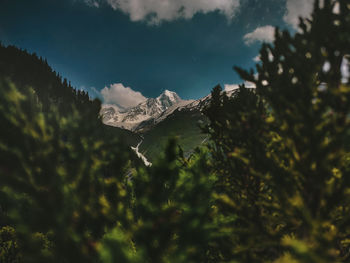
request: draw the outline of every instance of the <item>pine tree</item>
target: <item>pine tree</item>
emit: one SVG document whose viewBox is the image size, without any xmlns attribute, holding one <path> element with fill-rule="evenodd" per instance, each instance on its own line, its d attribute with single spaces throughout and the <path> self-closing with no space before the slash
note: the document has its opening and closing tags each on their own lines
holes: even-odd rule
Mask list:
<svg viewBox="0 0 350 263">
<path fill-rule="evenodd" d="M 264 44 L 260 53 L 261 63 L 257 65 L 257 74 L 236 68 L 243 79 L 256 84 L 256 93 L 246 91 L 242 86 L 233 99 L 220 94 L 220 89 L 214 90 L 212 103 L 206 113 L 211 120 L 208 130 L 214 143 L 212 148 L 215 168 L 219 178 L 217 192 L 219 209 L 224 216 L 236 216 L 236 220 L 225 227 L 232 230 L 223 239 L 224 249 L 219 249 L 218 254 L 225 260 L 235 259 L 241 262 L 263 262 L 277 260 L 276 262 L 332 262 L 347 261 L 349 257 L 349 186 L 349 161 L 348 157 L 350 93 L 349 80 L 342 80 L 341 67 L 349 63 L 347 59 L 350 53 L 350 1 L 335 1 L 325 0 L 322 4 L 317 0 L 311 20 L 300 20 L 300 30 L 295 35 L 276 29 L 274 45 Z M 334 13 L 335 5 L 339 5 L 339 13 Z"/>
</svg>

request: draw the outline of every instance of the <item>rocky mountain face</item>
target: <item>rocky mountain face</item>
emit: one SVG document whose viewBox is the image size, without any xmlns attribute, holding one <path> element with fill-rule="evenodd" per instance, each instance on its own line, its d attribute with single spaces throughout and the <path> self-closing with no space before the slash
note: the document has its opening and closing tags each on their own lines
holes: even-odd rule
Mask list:
<svg viewBox="0 0 350 263">
<path fill-rule="evenodd" d="M 114 105 L 103 105 L 100 113 L 102 116 L 104 124 L 129 130 L 142 133 L 151 129 L 159 123 L 163 121 L 175 112 L 196 112 L 200 114 L 202 108 L 210 101 L 211 95 L 205 97 L 197 100 L 183 100 L 174 92 L 166 90 L 156 98 L 149 98 L 136 106 L 126 109 L 121 109 Z M 233 90 L 226 92 L 228 96 L 232 96 L 236 92 Z"/>
<path fill-rule="evenodd" d="M 179 107 L 184 106 L 193 103 L 193 100 L 183 100 L 174 92 L 169 91 L 165 90 L 161 95 L 156 98 L 149 98 L 143 102 L 134 107 L 126 109 L 121 109 L 114 105 L 103 105 L 101 111 L 103 122 L 107 125 L 118 127 L 130 130 L 135 131 L 143 127 L 148 123 L 156 123 L 158 118 L 164 118 L 174 110 Z"/>
</svg>

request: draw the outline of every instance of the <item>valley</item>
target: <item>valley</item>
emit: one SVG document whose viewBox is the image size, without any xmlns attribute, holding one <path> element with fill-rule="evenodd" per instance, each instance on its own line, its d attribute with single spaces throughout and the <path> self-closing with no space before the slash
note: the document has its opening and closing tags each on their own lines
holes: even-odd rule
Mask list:
<svg viewBox="0 0 350 263">
<path fill-rule="evenodd" d="M 201 126 L 207 121 L 202 113 L 202 109 L 207 103 L 210 96 L 197 100 L 183 100 L 174 92 L 166 90 L 156 98 L 150 98 L 134 107 L 122 109 L 115 105 L 106 104 L 102 105 L 100 113 L 104 124 L 108 126 L 118 128 L 114 130 L 123 130 L 129 142 L 133 142 L 130 146 L 141 151 L 137 154 L 141 154 L 151 161 L 157 159 L 164 150 L 170 137 L 176 138 L 179 145 L 183 151 L 185 157 L 189 157 L 195 148 L 200 146 L 207 136 L 202 133 Z M 128 137 L 137 138 L 143 143 L 136 142 Z"/>
</svg>

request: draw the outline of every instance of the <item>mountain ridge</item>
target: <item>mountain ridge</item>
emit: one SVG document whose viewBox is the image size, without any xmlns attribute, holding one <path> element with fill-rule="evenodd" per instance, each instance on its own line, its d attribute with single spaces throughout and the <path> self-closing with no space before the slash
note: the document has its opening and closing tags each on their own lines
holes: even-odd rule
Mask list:
<svg viewBox="0 0 350 263">
<path fill-rule="evenodd" d="M 107 125 L 122 128 L 133 131 L 137 131 L 139 127 L 143 127 L 142 123 L 146 123 L 148 122 L 155 123 L 158 118 L 166 118 L 166 116 L 172 113 L 176 109 L 181 106 L 185 106 L 195 101 L 193 100 L 182 100 L 176 92 L 166 90 L 156 98 L 149 98 L 135 106 L 126 109 L 122 109 L 115 105 L 111 104 L 103 104 L 101 108 L 100 114 L 101 114 L 103 123 Z"/>
<path fill-rule="evenodd" d="M 135 106 L 126 109 L 122 109 L 115 105 L 111 104 L 102 104 L 100 113 L 104 124 L 110 126 L 117 127 L 138 133 L 143 133 L 151 129 L 177 111 L 196 111 L 200 114 L 204 106 L 207 105 L 211 98 L 211 94 L 196 100 L 183 100 L 173 91 L 166 90 L 156 98 L 149 98 Z M 231 90 L 224 90 L 228 96 L 233 96 L 236 90 L 237 89 Z"/>
</svg>

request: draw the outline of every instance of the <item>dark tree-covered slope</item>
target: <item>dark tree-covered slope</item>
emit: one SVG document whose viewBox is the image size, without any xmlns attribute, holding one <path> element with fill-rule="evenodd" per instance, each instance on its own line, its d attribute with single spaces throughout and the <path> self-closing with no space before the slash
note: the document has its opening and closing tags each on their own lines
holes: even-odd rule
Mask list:
<svg viewBox="0 0 350 263">
<path fill-rule="evenodd" d="M 156 125 L 141 135 L 145 138 L 140 146 L 141 151 L 150 160 L 154 160 L 158 158 L 161 153 L 163 153 L 168 141 L 169 137 L 176 137 L 178 145 L 181 147 L 184 152 L 185 156 L 189 156 L 196 147 L 200 146 L 207 136 L 201 131 L 200 124 L 202 122 L 206 122 L 206 118 L 199 110 L 194 111 L 184 110 L 180 111 L 176 110 L 173 114 L 169 115 L 166 119 Z"/>
<path fill-rule="evenodd" d="M 34 90 L 42 107 L 42 112 L 49 112 L 51 106 L 56 106 L 60 114 L 66 116 L 72 113 L 72 110 L 76 110 L 90 121 L 96 121 L 100 122 L 99 117 L 99 113 L 101 105 L 99 99 L 91 100 L 87 92 L 79 90 L 73 88 L 68 80 L 63 78 L 48 65 L 46 59 L 37 56 L 35 53 L 31 54 L 14 46 L 5 46 L 0 43 L 0 79 L 6 79 L 14 83 L 19 91 L 26 91 L 29 87 Z M 107 127 L 101 124 L 100 130 L 107 136 L 113 136 L 122 137 L 124 142 L 128 145 L 136 145 L 139 140 L 139 136 L 123 129 Z"/>
<path fill-rule="evenodd" d="M 88 109 L 94 108 L 97 113 L 99 105 L 97 101 L 91 101 L 87 93 L 86 92 L 73 89 L 70 83 L 65 79 L 64 79 L 50 67 L 45 59 L 38 57 L 35 53 L 31 54 L 14 46 L 6 46 L 0 45 L 0 78 L 7 78 L 16 84 L 17 87 L 20 91 L 28 87 L 32 87 L 35 91 L 39 99 L 43 105 L 43 110 L 46 111 L 53 102 L 59 109 L 60 113 L 68 114 L 72 108 L 73 105 L 82 111 Z"/>
</svg>

